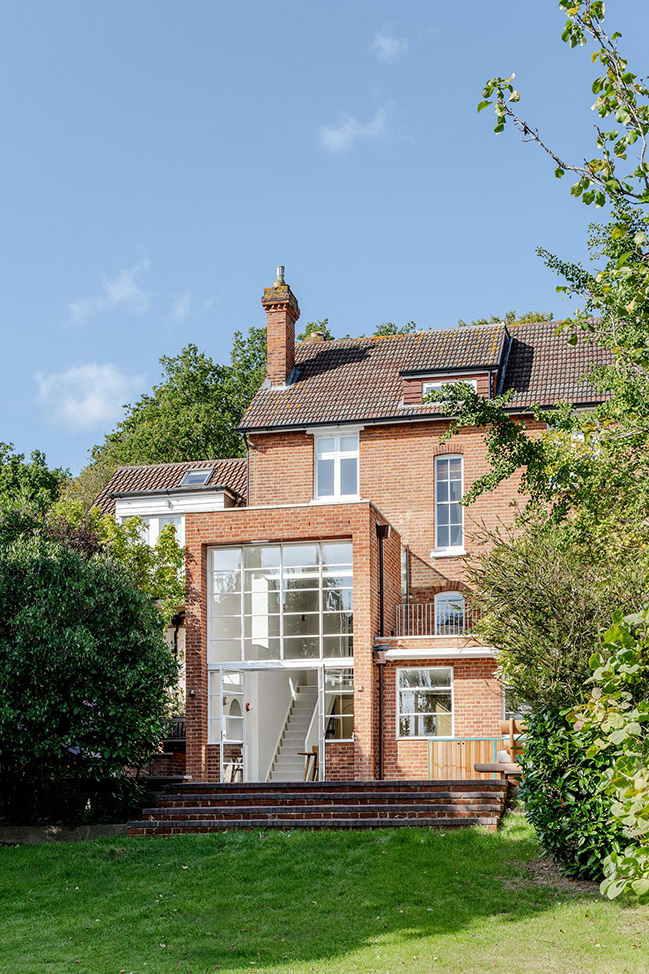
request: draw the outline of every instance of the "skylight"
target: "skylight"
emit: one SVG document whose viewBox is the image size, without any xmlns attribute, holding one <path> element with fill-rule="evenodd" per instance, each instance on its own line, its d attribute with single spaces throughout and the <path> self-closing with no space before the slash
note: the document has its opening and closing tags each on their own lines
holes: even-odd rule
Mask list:
<svg viewBox="0 0 649 974">
<path fill-rule="evenodd" d="M 209 479 L 212 472 L 211 468 L 199 468 L 201 469 L 188 470 L 185 474 L 181 482 L 181 486 L 198 486 L 205 485 Z"/>
</svg>

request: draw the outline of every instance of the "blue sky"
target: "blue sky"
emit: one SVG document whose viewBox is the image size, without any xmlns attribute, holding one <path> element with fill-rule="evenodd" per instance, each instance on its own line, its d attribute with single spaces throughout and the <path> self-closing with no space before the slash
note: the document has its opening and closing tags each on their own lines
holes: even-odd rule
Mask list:
<svg viewBox="0 0 649 974">
<path fill-rule="evenodd" d="M 571 258 L 584 257 L 587 222 L 598 214 L 569 199 L 567 181 L 557 182 L 545 157 L 510 134 L 493 136 L 491 118 L 475 111 L 486 78 L 516 71 L 521 113 L 570 159 L 584 154 L 593 145 L 590 82 L 595 75 L 586 50 L 571 51 L 559 40 L 562 18 L 553 0 L 511 3 L 350 0 L 226 3 L 219 0 L 66 0 L 5 4 L 0 42 L 0 96 L 2 100 L 0 304 L 4 350 L 0 438 L 25 452 L 42 448 L 51 462 L 80 469 L 90 447 L 115 425 L 124 402 L 133 401 L 159 377 L 158 358 L 192 342 L 219 360 L 227 361 L 233 331 L 264 322 L 259 297 L 281 262 L 307 321 L 327 316 L 335 335 L 366 333 L 385 320 L 434 328 L 514 308 L 551 310 L 560 318 L 572 309 L 555 294 L 555 280 L 533 253 L 538 244 Z M 642 72 L 649 8 L 632 0 L 610 0 L 608 21 L 624 33 L 623 47 Z"/>
</svg>

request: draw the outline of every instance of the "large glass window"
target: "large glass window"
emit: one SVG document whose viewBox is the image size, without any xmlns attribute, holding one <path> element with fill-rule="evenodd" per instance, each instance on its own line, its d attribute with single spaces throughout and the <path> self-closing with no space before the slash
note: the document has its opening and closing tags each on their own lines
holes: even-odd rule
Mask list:
<svg viewBox="0 0 649 974">
<path fill-rule="evenodd" d="M 462 550 L 464 542 L 463 525 L 463 508 L 460 503 L 463 492 L 463 458 L 459 456 L 440 456 L 435 459 L 435 548 L 439 552 Z"/>
<path fill-rule="evenodd" d="M 349 668 L 325 670 L 325 681 L 324 685 L 325 701 L 325 740 L 352 740 L 354 724 L 353 669 Z"/>
<path fill-rule="evenodd" d="M 349 541 L 305 544 L 267 545 L 212 549 L 210 555 L 209 619 L 210 623 L 208 662 L 212 663 L 266 660 L 296 660 L 351 657 L 353 653 L 353 593 L 352 546 Z"/>
<path fill-rule="evenodd" d="M 358 477 L 358 458 L 359 446 L 358 433 L 337 436 L 315 436 L 315 477 L 314 494 L 316 499 L 348 499 L 359 495 Z"/>
<path fill-rule="evenodd" d="M 400 737 L 451 737 L 453 717 L 452 708 L 452 669 L 448 667 L 433 667 L 429 668 L 398 669 L 397 677 L 398 733 Z"/>
</svg>

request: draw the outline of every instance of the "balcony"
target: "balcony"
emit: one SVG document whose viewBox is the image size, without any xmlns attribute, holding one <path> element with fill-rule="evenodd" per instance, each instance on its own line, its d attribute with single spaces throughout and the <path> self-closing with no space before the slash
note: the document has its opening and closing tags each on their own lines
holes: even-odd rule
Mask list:
<svg viewBox="0 0 649 974">
<path fill-rule="evenodd" d="M 398 604 L 396 608 L 396 618 L 395 635 L 399 637 L 416 636 L 457 637 L 470 635 L 474 630 L 479 613 L 459 601 L 453 602 L 445 599 L 427 603 Z"/>
</svg>

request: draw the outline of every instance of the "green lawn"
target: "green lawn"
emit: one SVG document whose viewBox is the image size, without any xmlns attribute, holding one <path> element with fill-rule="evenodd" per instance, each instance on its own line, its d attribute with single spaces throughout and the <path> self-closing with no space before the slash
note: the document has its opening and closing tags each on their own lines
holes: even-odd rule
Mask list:
<svg viewBox="0 0 649 974">
<path fill-rule="evenodd" d="M 13 973 L 156 974 L 261 971 L 282 974 L 372 972 L 467 972 L 557 972 L 561 974 L 645 974 L 649 968 L 649 910 L 603 901 L 592 888 L 577 888 L 535 869 L 535 849 L 528 826 L 520 815 L 510 815 L 498 835 L 476 830 L 444 833 L 418 829 L 366 832 L 244 832 L 165 839 L 127 839 L 0 849 L 0 971 Z"/>
</svg>

